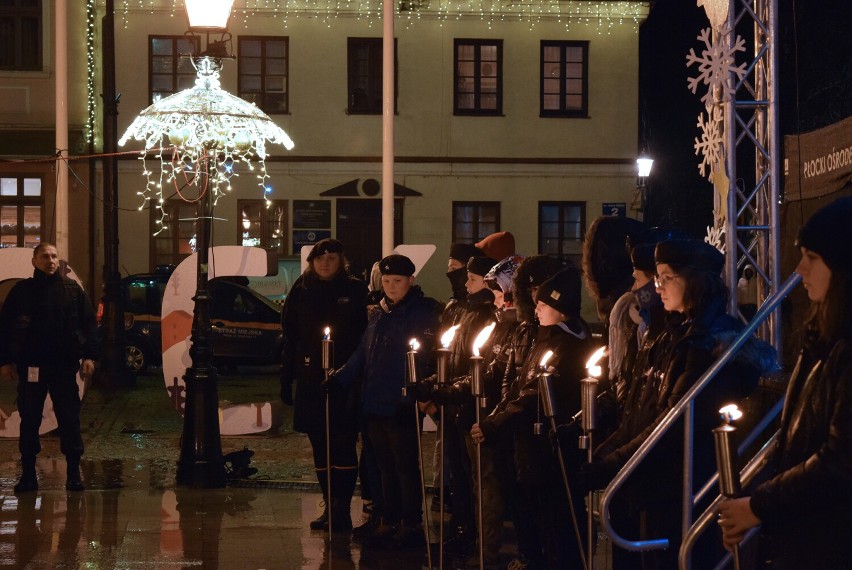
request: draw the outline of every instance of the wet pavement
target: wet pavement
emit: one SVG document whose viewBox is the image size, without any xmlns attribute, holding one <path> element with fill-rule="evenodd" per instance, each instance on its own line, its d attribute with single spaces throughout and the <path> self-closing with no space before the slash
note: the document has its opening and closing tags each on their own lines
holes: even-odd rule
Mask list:
<svg viewBox="0 0 852 570">
<path fill-rule="evenodd" d="M 140 377 L 134 389 L 111 392 L 94 389 L 88 391 L 81 416 L 86 451 L 81 466 L 86 492 L 65 492 L 65 463 L 55 433 L 42 436 L 42 449 L 37 462 L 39 490 L 16 497 L 12 491 L 20 472 L 16 438 L 0 439 L 0 567 L 91 569 L 157 568 L 254 569 L 413 569 L 426 567 L 425 548 L 394 551 L 362 547 L 343 534 L 329 542 L 325 531 L 310 531 L 308 524 L 322 511 L 307 438 L 289 430 L 291 409 L 279 405 L 277 426 L 259 435 L 222 437 L 223 453 L 247 447 L 255 452 L 251 465 L 260 471 L 251 480 L 241 480 L 224 489 L 202 490 L 175 487 L 175 474 L 182 420 L 171 407 L 160 377 Z M 220 381 L 220 398 L 256 398 L 256 391 L 273 391 L 276 380 L 237 375 Z M 357 496 L 352 503 L 353 522 L 361 520 L 362 501 Z M 423 449 L 430 449 L 435 437 L 426 434 Z M 10 387 L 1 388 L 6 398 Z"/>
</svg>

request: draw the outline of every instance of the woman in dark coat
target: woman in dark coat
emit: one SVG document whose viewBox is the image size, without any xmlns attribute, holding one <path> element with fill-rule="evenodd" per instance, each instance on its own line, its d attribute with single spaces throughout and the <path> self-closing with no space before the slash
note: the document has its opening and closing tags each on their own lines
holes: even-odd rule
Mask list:
<svg viewBox="0 0 852 570">
<path fill-rule="evenodd" d="M 322 366 L 322 341 L 326 327 L 330 328 L 330 337 L 334 344 L 332 368 L 342 365 L 354 351 L 366 326 L 367 318 L 366 305 L 367 287 L 346 271 L 343 244 L 329 237 L 317 243 L 308 256 L 309 266 L 292 287 L 281 314 L 284 342 L 282 353 L 281 388 L 282 401 L 294 401 L 294 430 L 307 434 L 313 450 L 315 469 L 326 503 L 329 495 L 326 456 L 325 398 L 320 387 L 325 375 Z M 356 409 L 347 389 L 330 394 L 332 528 L 336 531 L 351 530 L 350 503 L 357 476 L 356 440 L 358 431 Z M 311 529 L 328 529 L 328 505 L 319 518 L 311 522 Z M 290 395 L 295 382 L 295 399 Z"/>
<path fill-rule="evenodd" d="M 719 522 L 726 546 L 730 548 L 739 543 L 749 528 L 761 525 L 761 559 L 774 569 L 825 568 L 852 568 L 852 409 L 852 230 L 852 196 L 838 200 L 816 212 L 802 228 L 797 241 L 802 257 L 795 271 L 800 274 L 812 304 L 811 316 L 806 323 L 804 345 L 788 386 L 775 457 L 775 476 L 755 488 L 750 496 L 727 501 L 721 505 Z"/>
</svg>

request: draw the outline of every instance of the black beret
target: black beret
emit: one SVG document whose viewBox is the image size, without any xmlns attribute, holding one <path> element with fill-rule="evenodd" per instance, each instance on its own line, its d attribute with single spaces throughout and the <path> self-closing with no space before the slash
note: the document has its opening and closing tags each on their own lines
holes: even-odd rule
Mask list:
<svg viewBox="0 0 852 570">
<path fill-rule="evenodd" d="M 456 243 L 451 245 L 449 257 L 465 263 L 472 257 L 483 256 L 484 252 L 479 248 L 472 244 L 464 243 Z"/>
<path fill-rule="evenodd" d="M 382 275 L 390 275 L 413 276 L 415 269 L 413 262 L 407 256 L 396 254 L 392 254 L 382 259 L 379 263 L 379 268 Z"/>
<path fill-rule="evenodd" d="M 626 245 L 631 257 L 631 260 L 634 268 L 650 273 L 656 273 L 654 253 L 657 243 L 673 239 L 685 239 L 689 237 L 687 233 L 680 229 L 672 227 L 654 227 L 635 236 L 628 236 Z"/>
<path fill-rule="evenodd" d="M 474 256 L 469 259 L 467 263 L 467 272 L 484 277 L 498 261 L 489 257 L 479 256 Z"/>
<path fill-rule="evenodd" d="M 308 255 L 307 260 L 310 261 L 317 257 L 330 253 L 336 253 L 343 254 L 344 250 L 343 244 L 339 241 L 333 238 L 325 238 L 315 244 Z"/>
<path fill-rule="evenodd" d="M 655 250 L 655 263 L 670 265 L 675 272 L 684 267 L 707 271 L 716 275 L 720 275 L 724 267 L 725 256 L 713 246 L 703 241 L 695 239 L 674 239 L 657 243 Z"/>
<path fill-rule="evenodd" d="M 852 275 L 852 196 L 838 199 L 818 210 L 807 220 L 800 230 L 796 242 L 796 246 L 806 248 L 820 255 L 827 266 L 832 270 Z"/>
<path fill-rule="evenodd" d="M 560 271 L 540 285 L 536 293 L 536 301 L 545 303 L 567 316 L 579 316 L 581 305 L 581 277 L 579 272 L 573 265 Z"/>
</svg>

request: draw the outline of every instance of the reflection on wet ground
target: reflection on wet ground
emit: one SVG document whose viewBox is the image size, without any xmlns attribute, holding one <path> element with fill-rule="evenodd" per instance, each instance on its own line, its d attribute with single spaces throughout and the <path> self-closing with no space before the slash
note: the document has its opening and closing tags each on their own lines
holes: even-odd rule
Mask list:
<svg viewBox="0 0 852 570">
<path fill-rule="evenodd" d="M 164 487 L 163 474 L 155 465 L 125 464 L 115 461 L 89 462 L 84 471 L 87 492 L 64 491 L 64 461 L 46 461 L 38 464 L 40 491 L 16 496 L 10 492 L 15 482 L 16 464 L 11 462 L 2 463 L 0 527 L 0 566 L 19 568 L 123 568 L 322 569 L 326 568 L 415 569 L 425 565 L 425 553 L 418 551 L 364 551 L 346 535 L 336 536 L 329 545 L 325 532 L 308 530 L 308 522 L 318 515 L 321 498 L 318 494 L 278 489 L 238 488 L 207 490 Z M 358 521 L 362 502 L 353 500 L 353 519 Z"/>
</svg>

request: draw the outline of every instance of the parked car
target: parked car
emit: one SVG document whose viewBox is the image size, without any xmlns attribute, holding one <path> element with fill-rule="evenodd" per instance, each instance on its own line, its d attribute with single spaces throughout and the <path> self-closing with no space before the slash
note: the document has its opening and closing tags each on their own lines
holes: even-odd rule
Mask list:
<svg viewBox="0 0 852 570">
<path fill-rule="evenodd" d="M 258 293 L 242 284 L 247 279 L 238 277 L 220 277 L 210 281 L 211 306 L 210 311 L 213 334 L 214 363 L 219 366 L 232 366 L 250 364 L 272 364 L 279 361 L 282 344 L 282 331 L 280 323 L 280 307 Z M 163 293 L 173 268 L 165 267 L 149 274 L 137 274 L 124 278 L 122 282 L 127 367 L 136 373 L 144 373 L 150 365 L 159 365 L 162 361 L 160 324 Z"/>
</svg>

